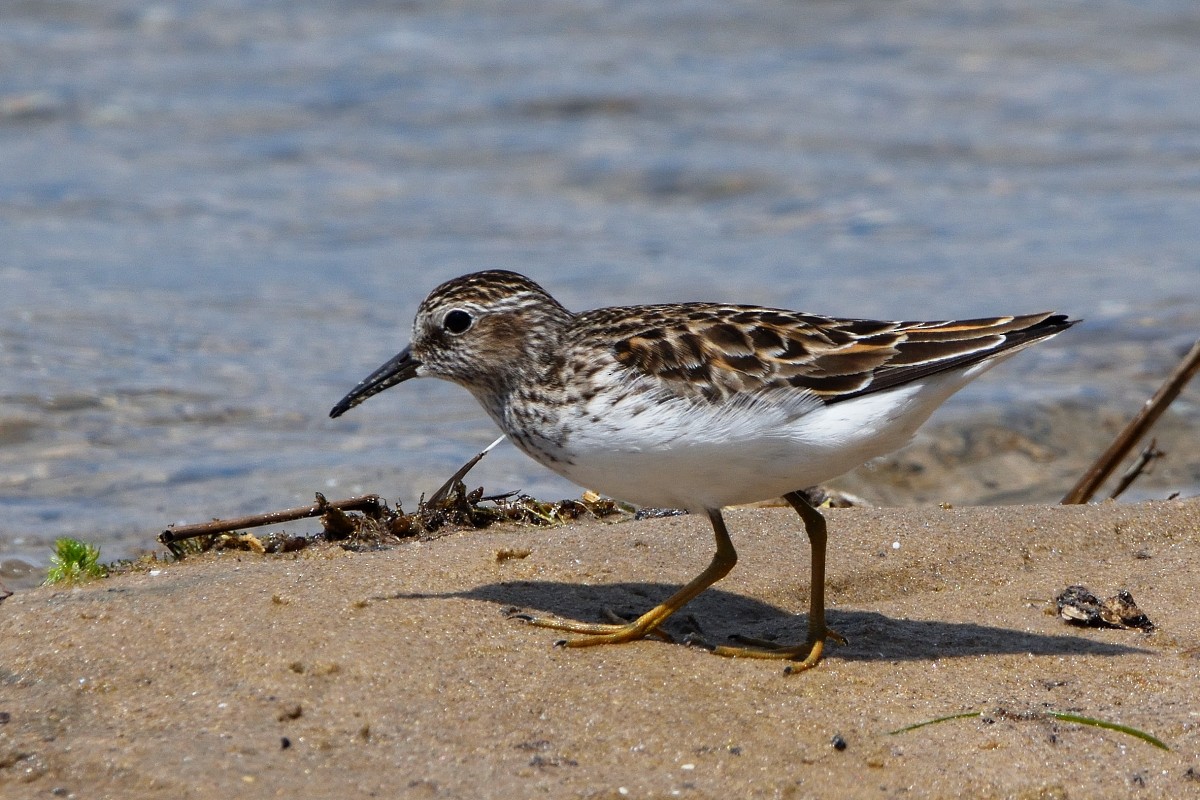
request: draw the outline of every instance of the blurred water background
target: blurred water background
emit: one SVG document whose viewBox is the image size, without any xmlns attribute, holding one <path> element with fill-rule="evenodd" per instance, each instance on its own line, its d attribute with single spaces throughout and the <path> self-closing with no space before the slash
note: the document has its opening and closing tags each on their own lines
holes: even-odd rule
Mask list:
<svg viewBox="0 0 1200 800">
<path fill-rule="evenodd" d="M 39 579 L 55 537 L 70 535 L 101 543 L 106 560 L 148 550 L 165 524 L 268 510 L 372 490 L 411 506 L 496 434 L 466 391 L 436 381 L 406 384 L 331 422 L 326 412 L 356 382 L 406 343 L 414 306 L 439 281 L 482 267 L 509 267 L 533 276 L 571 308 L 709 298 L 856 316 L 939 318 L 1060 308 L 1087 323 L 1013 360 L 956 397 L 910 450 L 846 480 L 875 503 L 1044 501 L 1057 499 L 1191 344 L 1200 326 L 1200 7 L 1192 0 L 1087 0 L 687 2 L 332 2 L 309 0 L 24 0 L 0 5 L 0 577 L 12 585 Z M 1195 386 L 1165 419 L 1167 460 L 1128 497 L 1160 497 L 1200 486 Z M 521 489 L 555 500 L 579 490 L 503 446 L 471 474 L 490 491 Z"/>
</svg>

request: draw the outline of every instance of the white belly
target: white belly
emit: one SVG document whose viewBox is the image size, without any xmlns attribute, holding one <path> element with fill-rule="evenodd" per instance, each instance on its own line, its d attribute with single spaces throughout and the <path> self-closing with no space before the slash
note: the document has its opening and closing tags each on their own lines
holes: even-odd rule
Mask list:
<svg viewBox="0 0 1200 800">
<path fill-rule="evenodd" d="M 918 428 L 944 400 L 992 364 L 984 362 L 965 372 L 939 374 L 918 382 L 826 406 L 813 399 L 795 395 L 788 404 L 749 402 L 724 407 L 675 401 L 631 414 L 623 406 L 589 407 L 563 422 L 568 433 L 564 445 L 552 453 L 554 459 L 528 449 L 530 455 L 557 473 L 582 486 L 635 504 L 697 510 L 765 500 L 827 481 L 906 444 Z"/>
</svg>

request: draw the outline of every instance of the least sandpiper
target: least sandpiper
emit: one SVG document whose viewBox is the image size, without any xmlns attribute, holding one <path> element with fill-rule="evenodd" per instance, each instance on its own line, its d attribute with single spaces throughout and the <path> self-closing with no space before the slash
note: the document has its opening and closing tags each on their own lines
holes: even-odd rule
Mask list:
<svg viewBox="0 0 1200 800">
<path fill-rule="evenodd" d="M 334 418 L 378 392 L 414 377 L 439 377 L 465 386 L 518 448 L 546 467 L 578 484 L 636 504 L 687 509 L 708 516 L 716 536 L 716 553 L 706 570 L 662 603 L 629 623 L 590 623 L 519 614 L 531 624 L 584 635 L 563 644 L 577 646 L 627 642 L 653 634 L 669 639 L 657 628 L 672 614 L 732 570 L 737 558 L 720 510 L 725 506 L 782 497 L 801 515 L 811 544 L 811 578 L 807 641 L 790 647 L 758 641 L 708 647 L 720 655 L 793 660 L 798 670 L 818 663 L 827 638 L 842 639 L 825 624 L 824 598 L 826 519 L 796 491 L 819 484 L 902 446 L 943 401 L 1000 360 L 1075 323 L 1062 314 L 1046 313 L 958 321 L 904 322 L 842 319 L 768 308 L 710 303 L 692 303 L 604 308 L 572 314 L 531 279 L 509 271 L 485 271 L 453 279 L 434 289 L 418 308 L 410 345 L 360 383 L 329 412 Z"/>
</svg>

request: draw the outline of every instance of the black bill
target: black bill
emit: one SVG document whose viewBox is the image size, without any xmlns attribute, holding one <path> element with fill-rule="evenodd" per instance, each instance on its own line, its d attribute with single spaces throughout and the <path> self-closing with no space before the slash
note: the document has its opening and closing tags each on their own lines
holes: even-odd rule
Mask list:
<svg viewBox="0 0 1200 800">
<path fill-rule="evenodd" d="M 377 393 L 416 376 L 421 363 L 412 356 L 410 347 L 405 349 L 380 367 L 363 380 L 330 410 L 330 417 L 335 418 Z"/>
</svg>

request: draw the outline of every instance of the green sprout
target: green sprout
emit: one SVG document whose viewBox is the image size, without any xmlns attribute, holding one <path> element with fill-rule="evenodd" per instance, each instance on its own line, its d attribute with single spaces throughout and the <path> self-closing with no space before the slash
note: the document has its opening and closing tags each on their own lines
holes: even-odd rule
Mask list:
<svg viewBox="0 0 1200 800">
<path fill-rule="evenodd" d="M 100 549 L 85 542 L 69 538 L 60 538 L 55 543 L 54 554 L 50 557 L 51 565 L 43 585 L 72 585 L 103 577 L 108 573 L 106 567 L 99 563 Z"/>
</svg>

